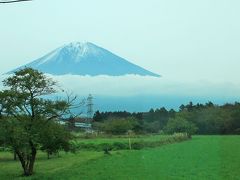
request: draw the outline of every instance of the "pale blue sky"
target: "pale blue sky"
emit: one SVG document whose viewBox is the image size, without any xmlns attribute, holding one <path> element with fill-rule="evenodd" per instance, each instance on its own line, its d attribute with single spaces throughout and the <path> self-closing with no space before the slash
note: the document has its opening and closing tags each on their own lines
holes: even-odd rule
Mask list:
<svg viewBox="0 0 240 180">
<path fill-rule="evenodd" d="M 160 74 L 167 78 L 184 81 L 207 81 L 216 83 L 232 82 L 239 85 L 240 47 L 240 0 L 83 0 L 35 0 L 32 2 L 27 2 L 12 4 L 0 4 L 0 73 L 3 73 L 23 64 L 27 63 L 66 43 L 73 41 L 80 41 L 84 40 L 92 42 L 109 50 L 129 60 L 134 63 Z"/>
</svg>

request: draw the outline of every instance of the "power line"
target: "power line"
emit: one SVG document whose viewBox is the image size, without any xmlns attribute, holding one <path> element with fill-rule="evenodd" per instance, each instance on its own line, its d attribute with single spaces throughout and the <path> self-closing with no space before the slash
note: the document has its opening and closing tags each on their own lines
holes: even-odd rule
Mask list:
<svg viewBox="0 0 240 180">
<path fill-rule="evenodd" d="M 0 3 L 13 3 L 27 1 L 33 1 L 31 0 L 13 0 L 11 1 L 0 1 Z"/>
</svg>

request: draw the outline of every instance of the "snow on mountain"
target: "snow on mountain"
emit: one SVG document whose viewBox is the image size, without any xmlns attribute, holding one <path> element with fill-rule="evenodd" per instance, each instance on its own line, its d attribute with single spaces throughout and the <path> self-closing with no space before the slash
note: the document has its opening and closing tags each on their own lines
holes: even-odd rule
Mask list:
<svg viewBox="0 0 240 180">
<path fill-rule="evenodd" d="M 149 76 L 160 77 L 159 75 L 149 71 L 126 60 L 112 53 L 107 50 L 89 42 L 74 42 L 76 43 L 71 43 L 63 46 L 56 49 L 44 56 L 30 63 L 20 67 L 12 71 L 8 72 L 8 74 L 25 67 L 31 67 L 39 70 L 45 73 L 56 75 L 63 75 L 67 74 L 78 75 L 86 75 L 95 76 L 99 75 L 120 76 L 130 74 L 145 76 Z"/>
</svg>

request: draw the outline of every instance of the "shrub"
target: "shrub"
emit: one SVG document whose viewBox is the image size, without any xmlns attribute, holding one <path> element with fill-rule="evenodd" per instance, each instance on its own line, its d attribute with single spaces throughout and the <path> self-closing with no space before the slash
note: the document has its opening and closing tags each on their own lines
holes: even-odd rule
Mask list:
<svg viewBox="0 0 240 180">
<path fill-rule="evenodd" d="M 113 145 L 113 150 L 120 150 L 125 149 L 129 149 L 129 145 L 126 143 L 118 142 L 114 142 Z"/>
<path fill-rule="evenodd" d="M 73 152 L 80 150 L 86 150 L 99 151 L 103 151 L 107 154 L 110 152 L 108 151 L 117 150 L 125 150 L 129 149 L 129 145 L 127 142 L 123 142 L 105 143 L 98 144 L 90 143 L 81 143 L 76 141 L 72 141 L 71 144 L 71 148 Z M 172 135 L 165 138 L 163 138 L 157 141 L 142 141 L 132 142 L 131 147 L 131 148 L 135 150 L 139 150 L 145 148 L 152 148 L 161 146 L 167 144 L 175 143 L 176 142 L 180 142 L 189 139 L 188 135 L 185 133 L 176 133 Z"/>
<path fill-rule="evenodd" d="M 132 149 L 137 150 L 143 149 L 145 147 L 146 143 L 147 142 L 141 141 L 137 142 L 132 143 L 131 147 L 132 145 Z"/>
<path fill-rule="evenodd" d="M 102 143 L 104 144 L 99 144 L 98 148 L 99 146 L 99 150 L 100 149 L 104 151 L 104 154 L 110 154 L 110 152 L 113 148 L 113 146 L 112 145 L 107 143 Z"/>
<path fill-rule="evenodd" d="M 98 126 L 102 128 L 102 130 L 109 134 L 111 134 L 118 135 L 127 133 L 129 130 L 133 130 L 138 124 L 137 120 L 135 118 L 129 117 L 127 118 L 112 118 L 105 121 L 102 125 L 103 126 Z"/>
<path fill-rule="evenodd" d="M 169 134 L 180 133 L 187 133 L 187 134 L 190 138 L 195 132 L 196 134 L 197 129 L 196 125 L 191 122 L 190 122 L 185 119 L 181 117 L 175 117 L 177 118 L 173 118 L 169 119 L 169 120 L 165 128 L 165 132 Z"/>
</svg>

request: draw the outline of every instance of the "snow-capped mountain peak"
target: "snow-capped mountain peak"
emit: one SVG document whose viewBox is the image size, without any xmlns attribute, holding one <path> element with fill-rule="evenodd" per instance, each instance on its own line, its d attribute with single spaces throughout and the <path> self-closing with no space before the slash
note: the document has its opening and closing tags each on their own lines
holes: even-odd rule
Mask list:
<svg viewBox="0 0 240 180">
<path fill-rule="evenodd" d="M 143 75 L 143 76 L 147 75 L 152 76 L 159 77 L 159 75 L 151 72 L 140 67 L 114 54 L 109 51 L 94 44 L 89 42 L 73 42 L 68 44 L 67 44 L 56 49 L 44 56 L 32 62 L 21 67 L 20 68 L 27 67 L 31 67 L 39 70 L 45 73 L 56 75 L 72 74 L 75 75 L 89 75 L 93 76 L 100 75 L 119 76 L 129 74 Z M 8 73 L 11 73 L 19 69 L 18 68 Z"/>
<path fill-rule="evenodd" d="M 81 57 L 86 56 L 89 54 L 93 54 L 97 55 L 99 53 L 99 49 L 94 45 L 92 43 L 86 42 L 73 42 L 68 44 L 67 43 L 64 47 L 63 45 L 62 51 L 63 51 L 70 54 L 75 56 L 77 58 Z"/>
</svg>

